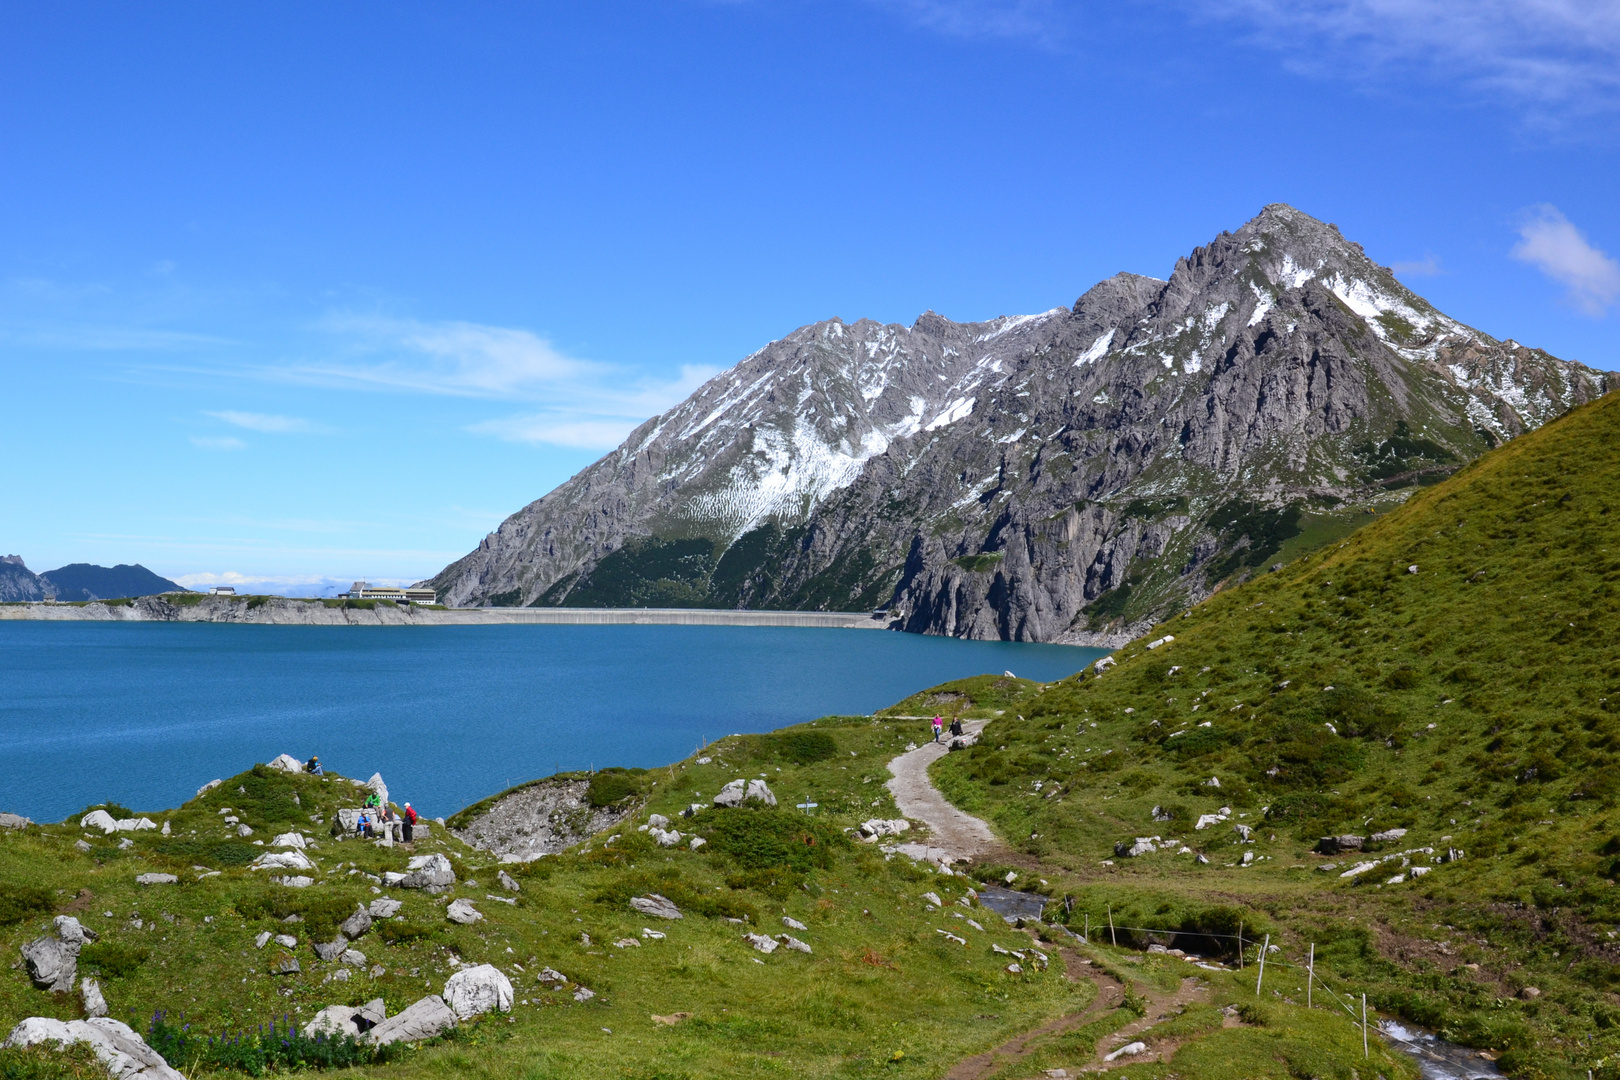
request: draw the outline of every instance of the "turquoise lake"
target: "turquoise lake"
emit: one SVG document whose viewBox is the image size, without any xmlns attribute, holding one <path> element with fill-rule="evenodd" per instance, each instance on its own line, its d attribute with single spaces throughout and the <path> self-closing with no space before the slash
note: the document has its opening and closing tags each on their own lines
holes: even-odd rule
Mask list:
<svg viewBox="0 0 1620 1080">
<path fill-rule="evenodd" d="M 1080 670 L 1104 651 L 1051 645 L 961 641 L 882 631 L 748 627 L 550 626 L 393 628 L 0 622 L 0 809 L 51 822 L 105 800 L 143 811 L 179 806 L 211 779 L 235 774 L 284 752 L 304 760 L 315 753 L 329 769 L 362 779 L 381 771 L 396 802 L 411 801 L 426 817 L 444 816 L 513 784 L 563 770 L 617 765 L 654 766 L 685 758 L 704 741 L 734 733 L 759 732 L 832 714 L 866 714 L 944 680 L 1006 670 L 1045 682 Z"/>
</svg>

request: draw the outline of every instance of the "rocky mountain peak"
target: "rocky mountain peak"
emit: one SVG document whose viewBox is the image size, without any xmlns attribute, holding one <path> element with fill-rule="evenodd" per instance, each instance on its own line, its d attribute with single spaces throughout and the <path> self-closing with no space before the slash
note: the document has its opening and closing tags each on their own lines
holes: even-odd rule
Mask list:
<svg viewBox="0 0 1620 1080">
<path fill-rule="evenodd" d="M 1046 641 L 1115 632 L 1262 567 L 1297 536 L 1341 533 L 1490 447 L 1605 391 L 1609 376 L 1482 334 L 1436 311 L 1327 223 L 1279 203 L 1178 261 L 1166 280 L 1122 272 L 1090 288 L 1069 308 L 963 324 L 927 311 L 909 327 L 835 318 L 803 327 L 760 349 L 633 434 L 621 447 L 516 515 L 433 583 L 453 603 L 890 609 L 908 630 Z"/>
</svg>

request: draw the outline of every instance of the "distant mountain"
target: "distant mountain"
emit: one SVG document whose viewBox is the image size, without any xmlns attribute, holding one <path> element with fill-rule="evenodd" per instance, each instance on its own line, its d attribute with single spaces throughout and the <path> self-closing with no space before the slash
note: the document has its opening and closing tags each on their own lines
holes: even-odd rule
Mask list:
<svg viewBox="0 0 1620 1080">
<path fill-rule="evenodd" d="M 22 558 L 16 555 L 0 557 L 0 602 L 37 601 L 54 594 L 54 588 L 47 582 L 27 569 Z"/>
<path fill-rule="evenodd" d="M 1123 273 L 1092 288 L 1070 308 L 964 325 L 927 312 L 910 327 L 829 319 L 770 344 L 635 431 L 619 448 L 516 514 L 431 582 L 450 604 L 664 606 L 837 609 L 888 608 L 907 630 L 968 637 L 1066 641 L 1115 637 L 1313 546 L 1335 539 L 1494 446 L 1606 392 L 1614 377 L 1475 330 L 1439 312 L 1332 227 L 1286 205 L 1270 205 L 1249 223 L 1180 259 L 1167 281 Z"/>
<path fill-rule="evenodd" d="M 110 568 L 84 563 L 76 563 L 43 573 L 38 578 L 53 588 L 57 599 L 63 601 L 82 601 L 153 595 L 166 592 L 187 591 L 176 583 L 155 574 L 141 565 L 120 564 Z"/>
</svg>

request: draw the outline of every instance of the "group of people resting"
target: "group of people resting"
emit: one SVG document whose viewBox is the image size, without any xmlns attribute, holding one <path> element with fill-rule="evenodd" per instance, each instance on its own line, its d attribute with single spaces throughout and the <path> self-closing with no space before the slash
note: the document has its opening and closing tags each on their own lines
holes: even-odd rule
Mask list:
<svg viewBox="0 0 1620 1080">
<path fill-rule="evenodd" d="M 409 802 L 405 802 L 403 811 L 396 817 L 391 806 L 384 804 L 377 792 L 373 792 L 365 799 L 356 823 L 355 832 L 357 837 L 371 839 L 377 835 L 379 826 L 391 824 L 397 820 L 402 823 L 402 843 L 413 843 L 414 826 L 419 818 Z M 324 771 L 317 756 L 311 756 L 305 767 L 305 771 L 313 775 L 322 775 Z"/>
</svg>

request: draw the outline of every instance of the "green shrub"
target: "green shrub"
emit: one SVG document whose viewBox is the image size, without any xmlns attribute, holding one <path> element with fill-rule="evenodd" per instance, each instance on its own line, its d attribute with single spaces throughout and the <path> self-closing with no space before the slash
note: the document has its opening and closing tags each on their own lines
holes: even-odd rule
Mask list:
<svg viewBox="0 0 1620 1080">
<path fill-rule="evenodd" d="M 54 905 L 51 894 L 45 890 L 33 887 L 0 882 L 0 925 L 11 925 L 22 921 L 37 913 L 49 912 Z"/>
<path fill-rule="evenodd" d="M 716 812 L 708 817 L 706 839 L 712 852 L 732 858 L 742 869 L 789 868 L 802 872 L 832 866 L 832 852 L 850 847 L 849 839 L 833 827 L 783 809 L 745 806 Z"/>
<path fill-rule="evenodd" d="M 397 945 L 427 938 L 435 931 L 435 926 L 407 922 L 397 919 L 383 921 L 377 935 L 388 945 Z"/>
<path fill-rule="evenodd" d="M 0 1080 L 105 1080 L 107 1072 L 94 1055 L 88 1044 L 81 1043 L 60 1049 L 53 1043 L 31 1047 L 0 1049 Z"/>
<path fill-rule="evenodd" d="M 312 896 L 309 890 L 282 890 L 248 893 L 237 896 L 235 907 L 244 918 L 283 920 L 292 915 L 302 916 L 307 934 L 312 940 L 325 941 L 335 937 L 338 924 L 355 911 L 357 901 L 353 896 L 337 893 L 316 893 Z"/>
<path fill-rule="evenodd" d="M 801 731 L 777 736 L 774 740 L 776 752 L 785 760 L 795 764 L 808 765 L 834 758 L 838 752 L 837 744 L 828 733 L 817 731 Z"/>
<path fill-rule="evenodd" d="M 238 840 L 208 841 L 177 837 L 170 839 L 163 839 L 152 843 L 150 849 L 155 854 L 188 864 L 206 864 L 210 866 L 245 866 L 263 853 L 262 849 Z"/>
<path fill-rule="evenodd" d="M 149 950 L 121 943 L 104 941 L 87 944 L 81 949 L 80 964 L 99 973 L 107 978 L 126 978 L 135 972 L 150 956 Z"/>
<path fill-rule="evenodd" d="M 587 791 L 587 800 L 592 807 L 599 808 L 616 804 L 641 792 L 645 770 L 613 767 L 593 773 Z"/>
</svg>

